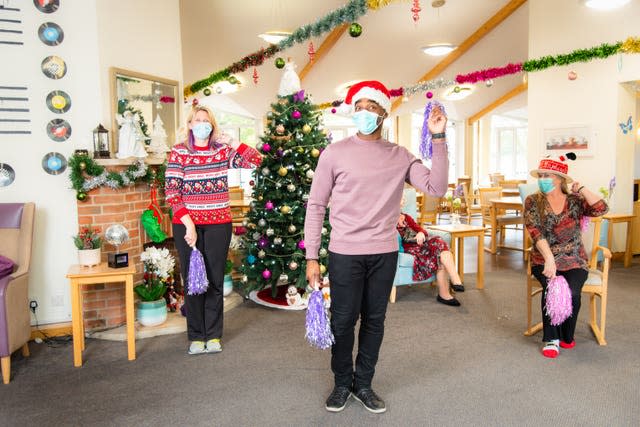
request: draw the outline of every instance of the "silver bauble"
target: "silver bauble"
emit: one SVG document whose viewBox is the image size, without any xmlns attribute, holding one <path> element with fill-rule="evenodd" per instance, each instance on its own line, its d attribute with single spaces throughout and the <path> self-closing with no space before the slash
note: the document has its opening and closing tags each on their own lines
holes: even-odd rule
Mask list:
<svg viewBox="0 0 640 427">
<path fill-rule="evenodd" d="M 302 200 L 304 201 L 308 201 L 309 197 L 309 194 L 305 194 L 303 195 L 302 196 Z"/>
<path fill-rule="evenodd" d="M 288 275 L 284 273 L 282 273 L 279 277 L 279 282 L 284 283 L 288 283 L 289 279 Z"/>
<path fill-rule="evenodd" d="M 292 260 L 289 264 L 289 266 L 290 270 L 294 271 L 295 270 L 299 267 L 298 266 L 297 262 L 293 261 Z"/>
<path fill-rule="evenodd" d="M 261 151 L 263 146 L 263 143 L 262 142 L 258 142 L 256 145 L 256 149 L 259 151 Z"/>
<path fill-rule="evenodd" d="M 126 242 L 129 238 L 129 234 L 127 229 L 123 225 L 119 224 L 115 224 L 108 227 L 105 232 L 105 240 L 112 245 L 116 246 L 116 247 L 121 245 Z"/>
<path fill-rule="evenodd" d="M 321 231 L 322 236 L 323 235 L 326 235 L 328 233 L 328 229 L 325 227 L 323 227 Z"/>
<path fill-rule="evenodd" d="M 276 237 L 273 239 L 273 243 L 277 245 L 280 245 L 282 242 L 282 238 L 278 237 Z"/>
<path fill-rule="evenodd" d="M 241 280 L 243 283 L 247 283 L 248 281 L 248 277 L 247 275 L 243 275 L 241 279 Z"/>
<path fill-rule="evenodd" d="M 266 168 L 263 168 L 261 172 L 262 174 L 262 175 L 266 176 L 270 175 L 270 171 L 269 168 L 265 167 Z"/>
<path fill-rule="evenodd" d="M 261 227 L 265 227 L 267 225 L 267 221 L 265 219 L 261 219 L 258 221 L 258 225 Z"/>
<path fill-rule="evenodd" d="M 258 253 L 258 257 L 261 259 L 263 259 L 266 255 L 265 251 L 264 250 L 260 250 Z"/>
<path fill-rule="evenodd" d="M 487 87 L 491 87 L 494 83 L 493 79 L 487 79 L 485 82 L 485 83 Z"/>
<path fill-rule="evenodd" d="M 287 190 L 290 192 L 294 192 L 296 189 L 295 185 L 293 184 L 288 184 L 287 186 Z"/>
<path fill-rule="evenodd" d="M 321 248 L 319 251 L 319 255 L 322 257 L 326 257 L 327 255 L 327 250 L 325 248 Z"/>
<path fill-rule="evenodd" d="M 252 236 L 255 241 L 256 239 L 256 241 L 260 239 L 261 235 L 259 232 L 254 232 Z"/>
<path fill-rule="evenodd" d="M 314 171 L 311 169 L 309 169 L 308 171 L 307 169 L 306 176 L 308 179 L 312 179 L 314 175 Z"/>
<path fill-rule="evenodd" d="M 248 220 L 247 219 L 243 219 L 242 224 L 245 228 L 248 224 Z"/>
<path fill-rule="evenodd" d="M 266 231 L 266 235 L 269 236 L 269 237 L 274 235 L 275 233 L 273 229 L 272 228 L 268 228 Z"/>
<path fill-rule="evenodd" d="M 279 188 L 277 189 L 281 188 L 282 184 L 280 182 L 276 182 L 275 184 L 275 188 Z"/>
</svg>

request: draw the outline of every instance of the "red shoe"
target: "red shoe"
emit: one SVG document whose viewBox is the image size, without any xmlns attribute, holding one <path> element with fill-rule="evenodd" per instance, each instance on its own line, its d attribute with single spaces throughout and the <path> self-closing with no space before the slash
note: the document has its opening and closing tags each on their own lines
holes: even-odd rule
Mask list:
<svg viewBox="0 0 640 427">
<path fill-rule="evenodd" d="M 559 355 L 559 351 L 558 344 L 552 341 L 548 342 L 547 341 L 542 349 L 542 355 L 548 358 L 555 358 Z"/>
<path fill-rule="evenodd" d="M 575 340 L 571 341 L 573 342 L 567 343 L 563 341 L 560 341 L 559 346 L 565 349 L 570 349 L 576 346 Z"/>
</svg>

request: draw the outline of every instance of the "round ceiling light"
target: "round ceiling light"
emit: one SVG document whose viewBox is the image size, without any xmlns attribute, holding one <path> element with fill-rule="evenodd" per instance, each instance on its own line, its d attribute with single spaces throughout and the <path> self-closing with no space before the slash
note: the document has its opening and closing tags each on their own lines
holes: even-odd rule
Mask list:
<svg viewBox="0 0 640 427">
<path fill-rule="evenodd" d="M 458 47 L 454 45 L 449 43 L 436 43 L 434 44 L 430 44 L 426 46 L 421 48 L 424 53 L 428 55 L 435 56 L 442 56 L 447 54 L 451 52 Z"/>
<path fill-rule="evenodd" d="M 600 10 L 609 10 L 618 8 L 628 4 L 631 0 L 582 0 L 585 6 L 595 9 Z"/>
<path fill-rule="evenodd" d="M 268 31 L 257 36 L 262 39 L 268 43 L 273 44 L 277 44 L 281 42 L 293 34 L 287 31 Z"/>
</svg>

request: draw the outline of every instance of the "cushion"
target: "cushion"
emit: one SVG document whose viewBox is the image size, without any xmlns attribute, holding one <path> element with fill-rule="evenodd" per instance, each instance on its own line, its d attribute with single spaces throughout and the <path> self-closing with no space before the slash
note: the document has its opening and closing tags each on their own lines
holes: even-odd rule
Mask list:
<svg viewBox="0 0 640 427">
<path fill-rule="evenodd" d="M 5 277 L 13 273 L 15 267 L 15 263 L 10 259 L 4 256 L 0 255 L 0 278 Z"/>
</svg>

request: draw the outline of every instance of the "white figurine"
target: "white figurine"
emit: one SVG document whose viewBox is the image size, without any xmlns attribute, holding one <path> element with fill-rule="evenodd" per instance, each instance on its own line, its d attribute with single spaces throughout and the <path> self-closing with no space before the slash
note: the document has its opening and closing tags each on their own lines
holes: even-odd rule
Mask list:
<svg viewBox="0 0 640 427">
<path fill-rule="evenodd" d="M 287 293 L 286 297 L 287 301 L 287 304 L 291 306 L 298 306 L 302 304 L 302 298 L 298 292 L 297 288 L 295 286 L 291 285 L 287 288 Z"/>
<path fill-rule="evenodd" d="M 148 155 L 144 148 L 144 135 L 140 128 L 138 114 L 133 114 L 129 111 L 125 111 L 122 115 L 118 115 L 117 118 L 118 123 L 121 127 L 120 128 L 118 140 L 118 150 L 117 157 L 121 159 L 132 157 L 144 158 Z"/>
<path fill-rule="evenodd" d="M 167 144 L 167 136 L 162 119 L 157 115 L 153 126 L 153 130 L 151 134 L 151 141 L 149 146 L 147 146 L 147 151 L 158 157 L 164 157 L 169 150 Z"/>
<path fill-rule="evenodd" d="M 279 96 L 287 96 L 299 92 L 301 88 L 300 81 L 299 77 L 295 71 L 296 65 L 292 62 L 288 62 L 285 66 L 283 75 L 281 79 L 279 88 L 278 93 Z"/>
</svg>

